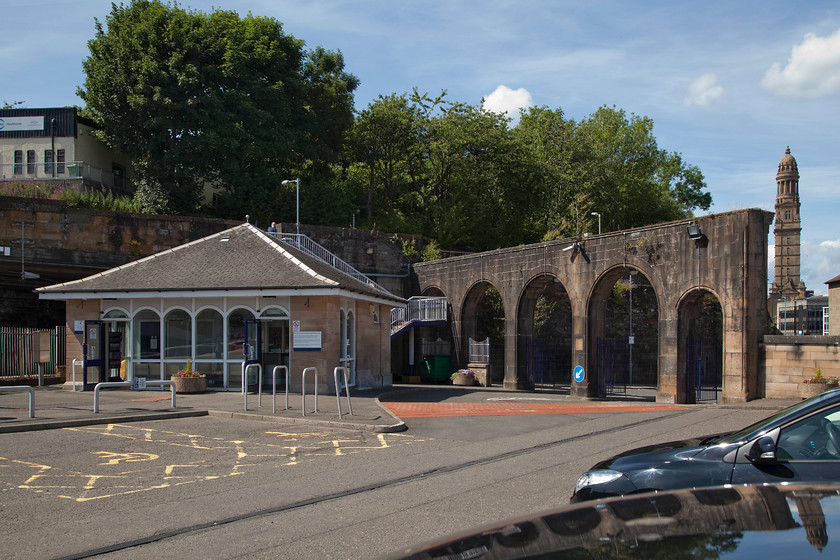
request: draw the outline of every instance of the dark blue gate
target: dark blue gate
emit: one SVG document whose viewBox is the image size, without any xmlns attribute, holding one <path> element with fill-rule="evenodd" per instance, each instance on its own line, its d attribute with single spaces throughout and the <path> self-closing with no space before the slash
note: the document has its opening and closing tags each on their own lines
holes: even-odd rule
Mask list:
<svg viewBox="0 0 840 560">
<path fill-rule="evenodd" d="M 571 381 L 570 360 L 564 353 L 560 341 L 554 340 L 534 340 L 530 337 L 526 337 L 525 342 L 526 375 L 530 386 L 535 388 L 556 389 L 563 387 L 569 387 Z"/>
<path fill-rule="evenodd" d="M 596 344 L 596 364 L 597 392 L 598 396 L 619 395 L 627 395 L 627 343 L 616 339 L 607 339 L 598 337 Z"/>
<path fill-rule="evenodd" d="M 686 361 L 686 403 L 717 402 L 722 376 L 722 348 L 720 342 L 710 338 L 697 338 L 689 336 L 686 343 L 687 356 Z"/>
</svg>

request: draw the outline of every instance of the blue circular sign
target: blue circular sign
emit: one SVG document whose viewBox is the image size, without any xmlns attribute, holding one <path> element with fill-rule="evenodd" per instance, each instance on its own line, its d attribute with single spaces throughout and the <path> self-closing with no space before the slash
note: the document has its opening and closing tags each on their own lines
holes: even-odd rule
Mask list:
<svg viewBox="0 0 840 560">
<path fill-rule="evenodd" d="M 573 372 L 573 376 L 575 381 L 578 382 L 582 382 L 585 378 L 585 372 L 583 367 L 581 366 L 576 366 Z"/>
</svg>

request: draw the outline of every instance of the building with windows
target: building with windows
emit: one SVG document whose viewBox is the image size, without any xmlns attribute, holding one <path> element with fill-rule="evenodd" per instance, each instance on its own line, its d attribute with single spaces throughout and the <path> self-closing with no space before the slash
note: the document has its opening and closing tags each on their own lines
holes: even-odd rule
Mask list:
<svg viewBox="0 0 840 560">
<path fill-rule="evenodd" d="M 828 307 L 825 314 L 825 334 L 833 336 L 840 336 L 840 319 L 830 322 L 829 319 L 831 315 L 836 318 L 840 318 L 840 276 L 839 275 L 826 282 L 828 286 Z"/>
<path fill-rule="evenodd" d="M 73 183 L 84 186 L 105 187 L 117 194 L 131 194 L 130 162 L 128 158 L 110 149 L 95 137 L 96 123 L 79 115 L 76 107 L 60 108 L 22 109 L 0 109 L 0 181 L 28 181 Z"/>
<path fill-rule="evenodd" d="M 777 301 L 776 324 L 781 334 L 793 336 L 806 335 L 821 335 L 828 334 L 826 330 L 829 301 L 828 296 L 814 296 L 809 293 L 808 297 L 789 299 L 782 297 Z"/>
<path fill-rule="evenodd" d="M 391 385 L 390 344 L 390 310 L 406 303 L 324 250 L 304 235 L 268 234 L 247 223 L 82 279 L 37 289 L 41 299 L 65 301 L 68 332 L 67 362 L 84 357 L 84 373 L 79 382 L 90 388 L 99 381 L 142 378 L 165 381 L 187 364 L 207 377 L 208 389 L 241 390 L 245 369 L 249 375 L 246 384 L 255 386 L 257 371 L 262 371 L 263 383 L 269 385 L 275 366 L 287 366 L 291 374 L 290 388 L 299 391 L 303 369 L 316 368 L 319 390 L 334 388 L 333 375 L 336 367 L 345 367 L 351 384 L 363 389 Z"/>
</svg>

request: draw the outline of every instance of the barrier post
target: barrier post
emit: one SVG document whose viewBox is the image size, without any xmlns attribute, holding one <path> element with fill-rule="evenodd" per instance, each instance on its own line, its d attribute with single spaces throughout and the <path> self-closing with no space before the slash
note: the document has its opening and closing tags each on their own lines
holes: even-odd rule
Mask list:
<svg viewBox="0 0 840 560">
<path fill-rule="evenodd" d="M 317 368 L 313 367 L 308 367 L 303 370 L 302 377 L 302 415 L 305 416 L 305 412 L 306 382 L 306 376 L 310 371 L 315 373 L 314 393 L 315 397 L 315 408 L 314 412 L 318 412 L 318 387 Z"/>
<path fill-rule="evenodd" d="M 76 364 L 79 360 L 83 365 L 84 361 L 82 360 L 77 359 L 79 358 L 74 358 L 73 361 L 73 389 L 74 393 L 77 389 L 76 388 Z"/>
<path fill-rule="evenodd" d="M 344 386 L 346 392 L 349 414 L 352 415 L 352 408 L 350 398 L 349 387 L 346 367 L 339 366 L 334 369 L 334 379 L 336 390 L 337 407 L 338 411 L 339 419 L 342 419 L 342 413 L 340 401 L 339 370 L 343 373 Z"/>
<path fill-rule="evenodd" d="M 168 380 L 157 380 L 159 381 L 152 380 L 154 381 L 146 381 L 146 385 L 153 385 L 164 386 L 169 385 L 171 392 L 171 396 L 172 408 L 176 408 L 176 390 L 174 381 Z"/>
<path fill-rule="evenodd" d="M 34 418 L 35 400 L 34 396 L 35 392 L 34 388 L 30 386 L 7 386 L 5 387 L 0 387 L 0 391 L 20 391 L 25 390 L 29 392 L 29 418 Z"/>
<path fill-rule="evenodd" d="M 283 369 L 285 372 L 285 376 L 286 408 L 287 410 L 289 408 L 288 404 L 289 386 L 289 369 L 285 366 L 281 365 L 273 367 L 272 376 L 273 413 L 276 413 L 276 383 L 277 373 L 279 369 Z"/>
<path fill-rule="evenodd" d="M 247 371 L 252 367 L 258 367 L 258 383 L 261 392 L 262 368 L 261 364 L 256 363 L 248 364 L 246 367 L 246 362 L 242 361 L 242 392 L 244 396 L 244 410 L 247 411 L 247 401 L 248 397 L 247 384 Z"/>
<path fill-rule="evenodd" d="M 102 387 L 131 387 L 132 383 L 130 382 L 100 382 L 95 385 L 94 390 L 94 413 L 99 413 L 99 392 Z"/>
</svg>

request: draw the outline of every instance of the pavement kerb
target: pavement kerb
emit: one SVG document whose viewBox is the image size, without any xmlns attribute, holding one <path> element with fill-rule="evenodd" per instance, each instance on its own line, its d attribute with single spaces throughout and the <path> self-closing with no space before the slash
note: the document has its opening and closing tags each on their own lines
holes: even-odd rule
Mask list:
<svg viewBox="0 0 840 560">
<path fill-rule="evenodd" d="M 0 425 L 0 433 L 14 433 L 87 426 L 94 425 L 137 422 L 156 420 L 208 416 L 208 410 L 182 410 L 180 411 L 167 411 L 159 412 L 153 411 L 141 413 L 132 413 L 124 415 L 117 415 L 113 414 L 82 418 L 58 419 L 40 420 L 36 417 L 17 424 Z"/>
<path fill-rule="evenodd" d="M 218 418 L 247 420 L 291 424 L 300 424 L 361 431 L 370 431 L 376 433 L 393 433 L 407 430 L 407 425 L 401 421 L 394 424 L 372 424 L 349 422 L 337 420 L 325 420 L 313 418 L 288 416 L 278 416 L 245 412 L 237 412 L 213 410 L 206 411 L 209 416 Z M 394 417 L 389 411 L 390 416 Z"/>
</svg>

